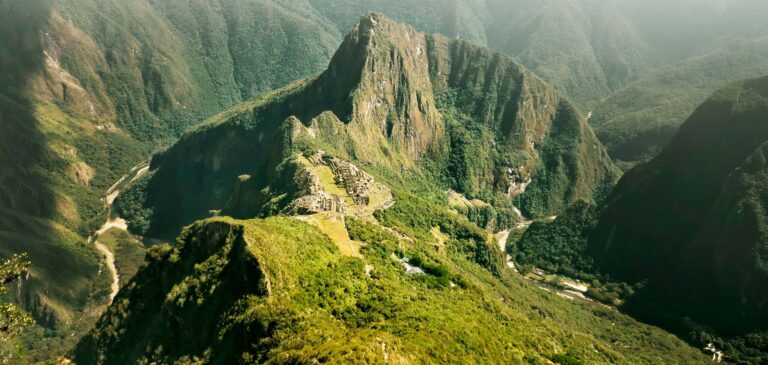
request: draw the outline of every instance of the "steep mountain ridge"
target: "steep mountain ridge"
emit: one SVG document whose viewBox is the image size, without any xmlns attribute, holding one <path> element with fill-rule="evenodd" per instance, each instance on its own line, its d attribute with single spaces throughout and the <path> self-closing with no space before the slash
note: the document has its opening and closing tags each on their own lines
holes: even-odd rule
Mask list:
<svg viewBox="0 0 768 365">
<path fill-rule="evenodd" d="M 452 118 L 450 167 L 455 189 L 473 196 L 484 196 L 488 190 L 505 194 L 507 198 L 513 198 L 526 217 L 544 216 L 562 209 L 570 203 L 580 198 L 591 200 L 598 197 L 613 184 L 618 175 L 608 156 L 585 120 L 567 99 L 560 96 L 552 87 L 506 56 L 459 41 L 449 41 L 437 36 L 431 48 L 434 83 L 441 105 Z M 482 143 L 494 145 L 496 151 L 476 153 Z"/>
<path fill-rule="evenodd" d="M 125 211 L 142 211 L 153 216 L 149 234 L 171 235 L 180 226 L 222 209 L 225 215 L 233 190 L 248 191 L 255 205 L 246 210 L 241 203 L 236 210 L 248 217 L 270 214 L 301 188 L 295 184 L 296 153 L 313 154 L 317 149 L 362 164 L 363 168 L 403 173 L 429 174 L 463 193 L 493 197 L 502 205 L 516 198 L 525 214 L 539 215 L 551 214 L 578 198 L 592 200 L 615 181 L 617 172 L 586 122 L 571 105 L 545 83 L 505 56 L 459 41 L 452 41 L 440 36 L 427 36 L 375 13 L 363 17 L 346 39 L 324 73 L 268 94 L 215 117 L 183 137 L 180 142 L 152 160 L 153 175 L 140 195 L 142 208 L 125 207 Z M 472 160 L 465 154 L 476 152 Z M 237 177 L 250 176 L 242 182 Z M 131 200 L 129 192 L 124 202 Z"/>
<path fill-rule="evenodd" d="M 658 64 L 651 59 L 656 48 L 625 10 L 597 12 L 583 4 L 570 4 L 557 12 L 557 0 L 546 3 L 526 1 L 336 1 L 336 7 L 323 0 L 225 0 L 203 1 L 145 0 L 127 2 L 112 0 L 31 0 L 0 3 L 0 211 L 0 256 L 27 251 L 36 263 L 20 297 L 42 325 L 62 327 L 84 313 L 97 313 L 105 301 L 107 284 L 100 272 L 101 259 L 85 240 L 101 223 L 106 209 L 101 199 L 111 184 L 160 145 L 174 141 L 187 127 L 229 106 L 297 78 L 321 71 L 342 38 L 340 29 L 347 29 L 361 12 L 376 9 L 398 19 L 412 22 L 420 30 L 436 31 L 506 51 L 579 103 L 582 108 Z M 531 78 L 481 78 L 474 70 L 446 89 L 430 67 L 431 100 L 421 101 L 429 88 L 416 88 L 423 79 L 398 90 L 419 90 L 414 94 L 402 95 L 402 108 L 387 113 L 407 120 L 405 124 L 391 123 L 398 147 L 367 124 L 353 136 L 339 128 L 352 109 L 323 113 L 304 136 L 326 129 L 308 151 L 357 140 L 359 145 L 344 147 L 355 154 L 341 157 L 370 171 L 363 161 L 387 161 L 395 155 L 395 166 L 411 166 L 413 155 L 443 156 L 449 163 L 435 165 L 448 171 L 439 183 L 493 202 L 494 211 L 481 210 L 483 227 L 501 227 L 518 218 L 511 203 L 495 194 L 506 191 L 529 218 L 560 210 L 571 198 L 591 196 L 606 172 L 599 168 L 582 168 L 580 160 L 600 160 L 600 148 L 588 149 L 593 133 L 580 122 L 547 135 L 547 123 L 527 123 L 527 132 L 514 132 L 496 153 L 482 146 L 497 144 L 497 131 L 482 128 L 459 128 L 465 119 L 490 120 L 489 126 L 514 129 L 515 102 L 501 100 L 492 108 L 459 93 L 451 89 L 462 88 L 524 95 L 544 90 Z M 220 209 L 248 217 L 265 204 L 235 197 L 230 191 L 248 192 L 236 177 L 256 169 L 256 165 L 219 176 L 215 193 L 202 199 L 189 216 L 171 225 L 176 227 Z M 750 15 L 737 36 L 756 37 L 763 31 L 760 20 L 751 10 L 761 2 L 732 2 L 729 21 Z M 450 40 L 450 59 L 458 58 L 460 53 L 485 55 L 464 42 Z M 412 140 L 410 136 L 428 137 L 427 127 L 442 124 L 446 132 L 442 141 Z M 369 118 L 388 129 L 384 111 L 363 105 L 362 97 L 356 110 L 371 110 Z M 266 155 L 271 153 L 251 145 L 273 135 L 258 133 L 237 146 Z M 483 72 L 515 74 L 517 66 L 498 68 L 490 56 Z M 375 154 L 363 155 L 361 146 L 371 137 L 379 147 Z M 253 180 L 276 181 L 253 173 L 251 186 L 266 186 Z M 543 141 L 538 148 L 525 148 L 528 138 Z M 589 51 L 577 53 L 578 62 L 568 56 L 581 46 Z M 523 113 L 525 121 L 550 117 Z M 278 166 L 284 157 L 276 153 L 271 166 Z M 569 107 L 557 108 L 555 115 L 568 115 Z M 175 181 L 198 181 L 181 173 Z M 531 104 L 544 111 L 544 104 L 531 97 Z M 701 3 L 701 14 L 709 14 L 709 3 Z M 193 202 L 189 193 L 177 210 Z M 551 42 L 565 34 L 571 43 Z M 683 2 L 672 15 L 691 8 Z M 467 138 L 483 142 L 472 145 L 459 142 Z M 561 15 L 569 26 L 557 29 Z M 713 43 L 730 42 L 731 33 Z M 443 64 L 437 56 L 428 58 L 432 64 Z M 353 104 L 330 101 L 335 108 Z M 294 102 L 321 105 L 315 99 Z M 685 42 L 688 32 L 674 32 Z M 506 152 L 527 149 L 523 156 Z M 399 68 L 394 58 L 387 67 Z M 680 29 L 696 28 L 685 22 Z M 229 148 L 223 139 L 218 149 Z M 242 203 L 237 210 L 229 201 Z M 171 227 L 165 236 L 176 236 Z M 586 143 L 571 143 L 583 137 Z"/>
<path fill-rule="evenodd" d="M 427 242 L 400 239 L 376 225 L 352 219 L 345 223 L 354 239 L 362 242 L 361 257 L 347 257 L 318 229 L 291 217 L 277 217 L 242 221 L 222 217 L 199 222 L 184 229 L 175 246 L 157 246 L 150 251 L 147 264 L 121 292 L 106 313 L 71 353 L 78 364 L 127 364 L 141 362 L 224 364 L 237 363 L 434 363 L 505 363 L 524 364 L 533 362 L 656 363 L 661 359 L 682 363 L 700 363 L 706 358 L 670 335 L 634 321 L 614 311 L 595 305 L 570 302 L 545 292 L 503 271 L 496 276 L 461 257 L 455 232 L 448 232 L 447 250 L 438 250 Z M 404 261 L 420 269 L 416 273 L 405 271 Z"/>
<path fill-rule="evenodd" d="M 717 92 L 697 109 L 666 148 L 653 160 L 628 172 L 610 195 L 601 213 L 598 225 L 589 240 L 590 249 L 605 269 L 622 279 L 634 282 L 648 280 L 643 299 L 662 304 L 671 311 L 685 315 L 730 334 L 765 328 L 768 324 L 763 308 L 765 304 L 766 272 L 763 264 L 765 243 L 762 234 L 765 218 L 762 214 L 762 146 L 768 138 L 768 125 L 764 122 L 768 111 L 768 77 L 736 83 Z M 683 286 L 689 289 L 684 292 L 678 289 Z"/>
</svg>

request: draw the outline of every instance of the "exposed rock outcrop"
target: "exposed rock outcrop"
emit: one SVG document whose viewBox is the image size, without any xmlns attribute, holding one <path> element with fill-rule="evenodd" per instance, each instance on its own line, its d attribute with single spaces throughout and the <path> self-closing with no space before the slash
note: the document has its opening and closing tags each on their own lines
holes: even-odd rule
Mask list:
<svg viewBox="0 0 768 365">
<path fill-rule="evenodd" d="M 95 171 L 89 165 L 84 162 L 79 162 L 71 164 L 67 172 L 70 178 L 75 182 L 81 185 L 86 187 L 90 186 L 90 182 L 95 175 Z"/>
</svg>

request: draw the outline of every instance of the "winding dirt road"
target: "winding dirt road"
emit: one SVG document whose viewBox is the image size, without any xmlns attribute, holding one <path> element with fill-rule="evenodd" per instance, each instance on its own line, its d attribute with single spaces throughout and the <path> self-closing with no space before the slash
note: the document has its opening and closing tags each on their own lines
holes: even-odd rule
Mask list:
<svg viewBox="0 0 768 365">
<path fill-rule="evenodd" d="M 119 276 L 115 264 L 115 260 L 114 255 L 109 249 L 106 245 L 104 245 L 97 240 L 94 241 L 96 249 L 102 253 L 105 257 L 107 267 L 111 274 L 112 278 L 111 289 L 109 299 L 109 304 L 111 304 L 114 299 L 119 291 Z"/>
<path fill-rule="evenodd" d="M 134 182 L 148 172 L 149 167 L 145 162 L 132 168 L 130 172 L 119 179 L 108 191 L 104 199 L 107 204 L 109 209 L 107 222 L 88 240 L 93 242 L 96 248 L 105 258 L 105 264 L 112 277 L 111 289 L 108 304 L 111 304 L 119 291 L 120 287 L 120 278 L 115 263 L 115 257 L 113 252 L 105 245 L 98 241 L 99 237 L 110 229 L 115 228 L 120 230 L 127 231 L 127 222 L 123 219 L 118 217 L 112 218 L 111 207 L 114 201 L 120 193 L 119 189 L 127 182 Z"/>
</svg>

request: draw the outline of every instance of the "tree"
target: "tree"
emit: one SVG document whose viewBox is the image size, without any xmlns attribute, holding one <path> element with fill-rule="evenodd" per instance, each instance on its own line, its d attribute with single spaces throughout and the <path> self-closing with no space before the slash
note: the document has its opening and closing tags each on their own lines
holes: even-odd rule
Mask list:
<svg viewBox="0 0 768 365">
<path fill-rule="evenodd" d="M 33 320 L 31 316 L 15 305 L 10 303 L 0 303 L 0 341 L 7 341 L 13 338 L 19 334 L 23 328 L 31 324 Z M 0 264 L 0 294 L 5 294 L 8 290 L 6 285 L 16 280 L 26 274 L 31 263 L 27 258 L 27 254 L 18 254 Z"/>
</svg>

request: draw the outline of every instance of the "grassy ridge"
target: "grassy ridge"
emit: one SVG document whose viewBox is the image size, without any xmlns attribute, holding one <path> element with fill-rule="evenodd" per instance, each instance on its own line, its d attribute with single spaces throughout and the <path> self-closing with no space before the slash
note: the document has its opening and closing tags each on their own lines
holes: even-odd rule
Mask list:
<svg viewBox="0 0 768 365">
<path fill-rule="evenodd" d="M 186 230 L 176 248 L 154 249 L 152 263 L 138 274 L 128 290 L 120 293 L 117 302 L 74 352 L 79 364 L 97 363 L 98 356 L 110 363 L 131 362 L 142 359 L 149 361 L 199 361 L 207 363 L 258 362 L 290 363 L 317 360 L 335 362 L 378 362 L 383 361 L 433 363 L 477 362 L 494 363 L 539 363 L 571 361 L 577 363 L 655 363 L 662 361 L 693 364 L 704 360 L 699 353 L 670 336 L 601 307 L 572 303 L 544 292 L 506 273 L 496 276 L 472 262 L 450 245 L 447 252 L 439 252 L 420 241 L 403 242 L 375 225 L 358 221 L 346 222 L 353 238 L 365 242 L 362 251 L 364 259 L 343 257 L 329 239 L 309 225 L 290 218 L 271 218 L 264 220 L 236 221 L 224 218 L 198 223 Z M 393 255 L 420 257 L 419 263 L 431 269 L 431 274 L 409 277 Z M 166 326 L 137 326 L 136 323 L 166 323 L 181 330 L 171 337 Z M 235 277 L 255 284 L 238 290 L 231 285 Z M 157 274 L 170 280 L 159 289 L 152 279 Z M 441 275 L 448 275 L 457 286 L 439 284 Z M 369 276 L 366 272 L 366 265 L 373 266 Z M 127 331 L 114 338 L 115 331 Z"/>
</svg>

